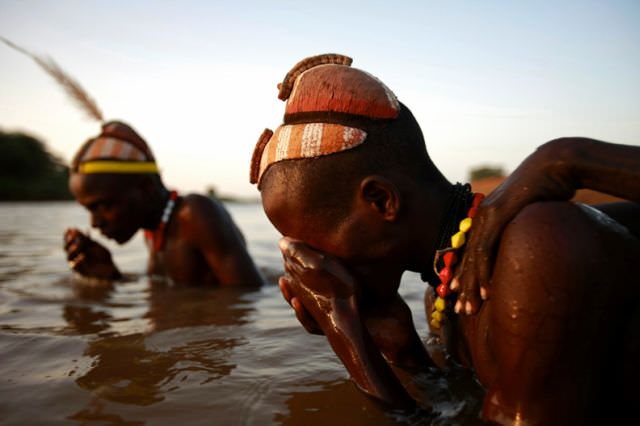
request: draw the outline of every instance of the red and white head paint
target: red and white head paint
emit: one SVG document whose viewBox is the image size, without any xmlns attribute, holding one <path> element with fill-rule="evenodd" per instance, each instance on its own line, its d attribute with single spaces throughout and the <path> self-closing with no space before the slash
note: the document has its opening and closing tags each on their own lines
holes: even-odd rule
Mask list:
<svg viewBox="0 0 640 426">
<path fill-rule="evenodd" d="M 101 134 L 87 141 L 78 151 L 72 163 L 72 168 L 74 172 L 83 174 L 102 173 L 155 173 L 159 172 L 152 153 L 145 141 L 129 126 L 121 122 L 113 121 L 103 125 Z"/>
<path fill-rule="evenodd" d="M 383 83 L 373 76 L 361 70 L 350 67 L 351 59 L 341 55 L 329 54 L 307 58 L 296 65 L 287 75 L 280 87 L 279 99 L 286 100 L 285 123 L 298 116 L 311 116 L 315 113 L 334 113 L 371 119 L 396 119 L 400 109 L 397 98 Z M 266 128 L 254 149 L 251 166 L 250 181 L 259 185 L 262 176 L 269 166 L 280 161 L 325 156 L 354 148 L 365 142 L 367 134 L 364 130 L 335 123 L 312 122 L 297 124 L 283 124 L 274 132 Z"/>
</svg>

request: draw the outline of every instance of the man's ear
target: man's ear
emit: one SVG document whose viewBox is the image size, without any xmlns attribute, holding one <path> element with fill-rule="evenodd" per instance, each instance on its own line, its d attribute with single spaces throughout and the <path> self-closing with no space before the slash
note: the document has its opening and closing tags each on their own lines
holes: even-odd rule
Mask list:
<svg viewBox="0 0 640 426">
<path fill-rule="evenodd" d="M 389 180 L 379 175 L 368 176 L 361 181 L 360 186 L 360 195 L 365 202 L 383 216 L 384 220 L 389 221 L 393 221 L 397 218 L 400 208 L 401 200 L 400 193 L 396 185 Z"/>
</svg>

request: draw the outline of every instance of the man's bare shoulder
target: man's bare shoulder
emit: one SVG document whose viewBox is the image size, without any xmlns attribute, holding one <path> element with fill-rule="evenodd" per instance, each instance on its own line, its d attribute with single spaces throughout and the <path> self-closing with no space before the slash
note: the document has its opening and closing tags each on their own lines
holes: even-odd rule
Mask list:
<svg viewBox="0 0 640 426">
<path fill-rule="evenodd" d="M 206 218 L 217 221 L 228 219 L 228 213 L 223 204 L 216 199 L 197 194 L 188 194 L 183 197 L 178 213 L 181 221 L 190 222 L 194 220 L 201 220 L 202 218 Z"/>
<path fill-rule="evenodd" d="M 551 242 L 557 245 L 569 245 L 586 242 L 591 238 L 598 238 L 603 234 L 619 235 L 623 239 L 633 238 L 626 228 L 605 214 L 589 206 L 567 202 L 538 202 L 530 205 L 525 208 L 513 219 L 504 232 L 501 243 L 506 244 L 519 243 L 519 239 L 524 238 L 532 243 L 541 244 L 547 244 Z"/>
<path fill-rule="evenodd" d="M 588 206 L 564 202 L 538 202 L 528 206 L 519 213 L 506 228 L 501 238 L 495 269 L 520 270 L 523 277 L 553 274 L 559 277 L 573 277 L 602 269 L 602 265 L 610 261 L 610 265 L 623 264 L 627 247 L 633 251 L 638 251 L 638 240 L 622 226 L 604 214 Z"/>
<path fill-rule="evenodd" d="M 218 200 L 197 194 L 188 194 L 183 197 L 178 210 L 177 215 L 181 228 L 186 231 L 185 236 L 200 240 L 203 236 L 208 235 L 214 237 L 221 237 L 230 232 L 235 233 L 235 226 L 229 214 L 222 203 Z"/>
</svg>

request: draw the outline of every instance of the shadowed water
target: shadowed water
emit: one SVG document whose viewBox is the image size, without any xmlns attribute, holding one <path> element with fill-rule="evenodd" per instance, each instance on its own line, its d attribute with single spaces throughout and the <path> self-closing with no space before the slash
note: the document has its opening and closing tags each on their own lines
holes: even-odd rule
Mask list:
<svg viewBox="0 0 640 426">
<path fill-rule="evenodd" d="M 150 284 L 143 274 L 147 254 L 140 235 L 123 247 L 92 236 L 109 246 L 120 269 L 140 277 L 111 287 L 91 285 L 69 273 L 61 246 L 64 228 L 71 226 L 87 229 L 88 217 L 80 206 L 64 203 L 0 203 L 0 424 L 182 425 L 328 425 L 475 424 L 481 391 L 469 375 L 462 371 L 426 372 L 412 379 L 422 399 L 430 401 L 438 413 L 435 418 L 422 413 L 407 415 L 384 408 L 356 388 L 322 336 L 308 335 L 298 324 L 289 306 L 284 302 L 274 281 L 282 269 L 277 243 L 279 236 L 268 222 L 258 204 L 227 204 L 228 209 L 244 233 L 252 255 L 270 280 L 270 284 L 253 292 L 216 288 L 176 288 L 156 283 Z M 418 331 L 426 342 L 428 334 L 422 301 L 425 286 L 415 274 L 406 274 L 400 292 L 411 306 Z"/>
</svg>

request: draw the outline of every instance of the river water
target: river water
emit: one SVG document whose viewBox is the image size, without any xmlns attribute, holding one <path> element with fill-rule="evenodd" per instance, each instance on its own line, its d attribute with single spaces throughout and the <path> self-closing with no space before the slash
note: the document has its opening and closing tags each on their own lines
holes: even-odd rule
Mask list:
<svg viewBox="0 0 640 426">
<path fill-rule="evenodd" d="M 402 414 L 379 405 L 357 389 L 323 337 L 310 335 L 298 324 L 290 307 L 284 302 L 274 281 L 282 270 L 277 242 L 279 235 L 266 219 L 259 204 L 226 204 L 247 240 L 250 252 L 271 283 L 254 292 L 215 288 L 175 288 L 152 284 L 143 276 L 147 254 L 140 234 L 124 246 L 118 246 L 92 232 L 92 237 L 109 247 L 119 268 L 140 278 L 110 287 L 91 285 L 68 271 L 62 247 L 62 234 L 67 227 L 88 228 L 88 214 L 73 202 L 41 203 L 0 203 L 0 424 L 13 425 L 85 424 L 90 425 L 327 425 L 476 424 L 481 390 L 466 371 L 425 372 L 412 379 L 420 394 L 434 406 L 438 415 Z M 429 337 L 422 301 L 425 286 L 416 274 L 405 274 L 400 291 L 412 309 L 419 334 L 426 343 Z"/>
</svg>

